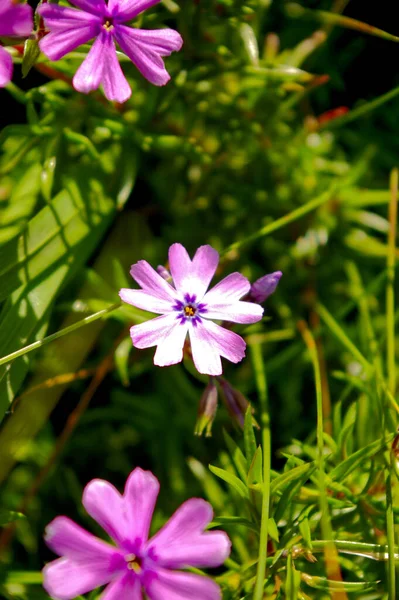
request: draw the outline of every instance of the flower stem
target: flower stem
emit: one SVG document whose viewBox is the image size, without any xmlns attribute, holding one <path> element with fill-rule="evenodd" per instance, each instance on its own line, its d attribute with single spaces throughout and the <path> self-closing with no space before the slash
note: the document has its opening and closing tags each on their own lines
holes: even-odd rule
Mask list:
<svg viewBox="0 0 399 600">
<path fill-rule="evenodd" d="M 262 349 L 261 345 L 256 343 L 251 346 L 251 350 L 254 367 L 256 383 L 258 389 L 261 412 L 262 441 L 263 457 L 263 472 L 262 495 L 261 522 L 258 562 L 254 595 L 254 600 L 262 600 L 264 592 L 264 583 L 266 576 L 268 529 L 270 497 L 270 480 L 271 458 L 271 437 L 266 378 L 262 354 Z"/>
<path fill-rule="evenodd" d="M 38 349 L 51 342 L 93 322 L 101 318 L 107 314 L 121 307 L 121 303 L 116 303 L 87 317 L 44 338 L 28 345 L 20 349 L 1 358 L 0 359 L 0 366 L 8 363 L 34 350 Z"/>
</svg>

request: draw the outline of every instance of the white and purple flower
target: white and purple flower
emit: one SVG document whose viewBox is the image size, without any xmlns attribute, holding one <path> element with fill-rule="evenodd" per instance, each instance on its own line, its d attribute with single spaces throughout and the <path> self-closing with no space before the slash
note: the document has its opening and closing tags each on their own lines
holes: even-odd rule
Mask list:
<svg viewBox="0 0 399 600">
<path fill-rule="evenodd" d="M 107 585 L 100 600 L 143 600 L 143 590 L 148 600 L 221 600 L 221 589 L 211 578 L 179 570 L 188 567 L 204 568 L 221 566 L 230 553 L 231 544 L 227 535 L 221 531 L 203 532 L 214 516 L 211 505 L 202 499 L 193 498 L 183 503 L 165 525 L 152 538 L 148 539 L 152 516 L 159 490 L 159 482 L 151 472 L 136 468 L 128 477 L 123 496 L 107 481 L 94 479 L 85 488 L 83 495 L 83 504 L 86 510 L 116 543 L 116 547 L 95 537 L 67 517 L 61 516 L 54 519 L 46 529 L 45 539 L 48 545 L 60 558 L 46 565 L 43 571 L 44 587 L 50 596 L 62 600 L 71 600 L 100 586 Z"/>
<path fill-rule="evenodd" d="M 27 37 L 31 34 L 33 27 L 33 12 L 31 7 L 27 4 L 21 5 L 17 4 L 11 0 L 0 0 L 0 37 Z M 0 46 L 0 87 L 6 86 L 11 80 L 13 69 L 12 59 L 9 53 Z"/>
<path fill-rule="evenodd" d="M 183 41 L 179 33 L 171 29 L 145 30 L 129 27 L 124 24 L 161 0 L 97 0 L 70 0 L 78 9 L 47 3 L 40 4 L 37 9 L 50 32 L 40 40 L 40 49 L 52 61 L 58 60 L 79 46 L 96 38 L 87 56 L 73 78 L 73 84 L 76 90 L 87 94 L 96 89 L 102 84 L 105 95 L 110 101 L 124 102 L 131 96 L 131 90 L 118 61 L 115 46 L 115 41 L 146 79 L 158 87 L 164 85 L 171 79 L 161 58 L 181 49 Z"/>
<path fill-rule="evenodd" d="M 144 260 L 132 265 L 130 273 L 142 289 L 122 289 L 119 293 L 122 300 L 136 307 L 162 315 L 152 320 L 132 327 L 130 331 L 133 345 L 141 349 L 157 346 L 154 358 L 154 365 L 167 366 L 179 363 L 183 357 L 183 348 L 188 333 L 189 335 L 193 360 L 198 371 L 203 374 L 218 375 L 222 373 L 221 356 L 237 364 L 245 355 L 246 342 L 237 334 L 213 322 L 212 320 L 227 321 L 244 324 L 255 323 L 262 318 L 263 310 L 260 305 L 239 300 L 249 292 L 251 286 L 248 280 L 239 273 L 233 273 L 227 276 L 214 287 L 207 291 L 219 262 L 219 253 L 209 245 L 201 246 L 196 252 L 192 261 L 182 244 L 174 243 L 169 250 L 169 263 L 173 285 L 167 281 Z"/>
</svg>

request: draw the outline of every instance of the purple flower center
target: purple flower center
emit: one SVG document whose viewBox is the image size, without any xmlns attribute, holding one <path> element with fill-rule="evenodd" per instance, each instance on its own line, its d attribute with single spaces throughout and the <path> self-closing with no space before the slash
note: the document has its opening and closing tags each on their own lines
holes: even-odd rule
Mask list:
<svg viewBox="0 0 399 600">
<path fill-rule="evenodd" d="M 142 570 L 142 559 L 134 554 L 129 554 L 124 557 L 127 564 L 128 571 L 129 570 L 133 571 L 137 574 L 140 574 Z"/>
<path fill-rule="evenodd" d="M 108 31 L 112 31 L 114 28 L 113 22 L 113 18 L 108 16 L 106 17 L 104 17 L 103 24 L 103 28 Z"/>
<path fill-rule="evenodd" d="M 177 317 L 180 321 L 181 324 L 185 324 L 187 321 L 191 321 L 195 327 L 201 320 L 200 315 L 207 312 L 205 304 L 196 302 L 196 295 L 184 294 L 184 301 L 177 301 L 173 308 L 173 309 L 179 313 Z"/>
</svg>

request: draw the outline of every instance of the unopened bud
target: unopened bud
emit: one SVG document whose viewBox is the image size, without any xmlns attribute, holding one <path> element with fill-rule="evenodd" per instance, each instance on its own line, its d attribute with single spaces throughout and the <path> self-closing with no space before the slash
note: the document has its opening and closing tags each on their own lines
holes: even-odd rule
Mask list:
<svg viewBox="0 0 399 600">
<path fill-rule="evenodd" d="M 159 265 L 156 269 L 157 272 L 161 277 L 167 281 L 171 281 L 172 278 L 170 273 L 163 265 Z"/>
<path fill-rule="evenodd" d="M 282 275 L 282 271 L 277 271 L 270 274 L 265 275 L 254 282 L 251 286 L 249 294 L 249 299 L 255 302 L 260 304 L 264 302 L 268 297 L 274 293 L 276 289 Z"/>
<path fill-rule="evenodd" d="M 218 401 L 218 391 L 213 379 L 211 378 L 202 395 L 200 400 L 198 412 L 198 416 L 194 431 L 195 435 L 202 435 L 205 429 L 205 434 L 208 438 L 211 434 L 211 427 L 216 413 Z"/>
<path fill-rule="evenodd" d="M 230 414 L 238 423 L 243 429 L 244 426 L 244 420 L 247 409 L 249 405 L 249 402 L 245 396 L 239 391 L 234 388 L 223 378 L 219 378 L 219 382 L 221 387 L 222 392 L 222 396 L 226 406 Z"/>
</svg>

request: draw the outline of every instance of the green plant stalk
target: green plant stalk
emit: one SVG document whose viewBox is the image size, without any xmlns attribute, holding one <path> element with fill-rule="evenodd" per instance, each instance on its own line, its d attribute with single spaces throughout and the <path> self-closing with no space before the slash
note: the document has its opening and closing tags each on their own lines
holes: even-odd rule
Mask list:
<svg viewBox="0 0 399 600">
<path fill-rule="evenodd" d="M 322 383 L 320 365 L 316 343 L 314 338 L 306 323 L 302 320 L 298 325 L 310 355 L 314 372 L 316 393 L 317 421 L 316 438 L 317 436 L 317 454 L 316 461 L 318 468 L 319 496 L 319 503 L 321 515 L 321 531 L 324 538 L 330 542 L 326 547 L 324 553 L 327 573 L 330 578 L 337 581 L 342 580 L 340 573 L 329 513 L 326 490 L 326 478 L 324 458 L 324 433 L 323 410 Z M 345 591 L 335 592 L 331 591 L 331 598 L 334 600 L 343 600 L 347 598 Z"/>
<path fill-rule="evenodd" d="M 225 249 L 221 254 L 223 256 L 242 247 L 243 246 L 259 239 L 293 222 L 322 205 L 328 202 L 340 186 L 335 183 L 326 191 L 297 209 L 265 226 L 246 238 L 236 241 Z"/>
<path fill-rule="evenodd" d="M 114 304 L 107 308 L 99 311 L 79 321 L 44 338 L 26 346 L 0 359 L 0 366 L 8 363 L 32 351 L 40 348 L 51 342 L 52 342 L 68 334 L 97 320 L 121 307 L 121 302 Z"/>
<path fill-rule="evenodd" d="M 267 555 L 268 531 L 268 526 L 270 502 L 270 480 L 271 458 L 271 443 L 270 420 L 268 406 L 267 384 L 266 379 L 262 354 L 262 348 L 260 344 L 253 344 L 251 347 L 251 354 L 254 366 L 256 382 L 259 395 L 261 414 L 260 418 L 262 430 L 263 470 L 262 500 L 261 524 L 259 546 L 259 552 L 255 587 L 253 596 L 254 600 L 262 600 L 264 587 L 264 582 L 266 577 Z"/>
<path fill-rule="evenodd" d="M 398 169 L 393 169 L 390 182 L 391 196 L 389 207 L 389 221 L 390 225 L 388 235 L 387 273 L 386 302 L 386 321 L 387 343 L 386 352 L 387 350 L 387 362 L 388 384 L 390 392 L 395 396 L 396 386 L 395 344 L 395 298 L 394 293 L 395 271 L 396 236 L 397 230 L 397 204 L 398 182 Z"/>
<path fill-rule="evenodd" d="M 389 206 L 389 219 L 387 267 L 386 305 L 387 359 L 388 388 L 394 397 L 396 388 L 395 340 L 395 298 L 394 293 L 395 271 L 396 238 L 397 220 L 398 168 L 391 171 L 390 184 L 391 198 Z M 395 458 L 391 450 L 390 457 L 389 470 L 386 481 L 386 499 L 387 503 L 386 518 L 388 549 L 389 554 L 388 559 L 388 586 L 389 600 L 396 600 L 395 538 L 393 500 L 392 475 L 394 468 L 393 462 Z"/>
<path fill-rule="evenodd" d="M 395 537 L 394 514 L 393 508 L 392 485 L 392 475 L 393 467 L 392 462 L 394 459 L 391 452 L 391 465 L 386 480 L 386 498 L 387 504 L 386 517 L 388 552 L 388 596 L 389 600 L 397 600 L 396 593 L 396 580 L 395 557 Z"/>
<path fill-rule="evenodd" d="M 369 113 L 385 103 L 388 102 L 399 95 L 399 85 L 393 89 L 379 97 L 371 101 L 366 103 L 342 116 L 324 123 L 320 127 L 320 129 L 331 129 L 345 125 L 350 122 Z"/>
</svg>

